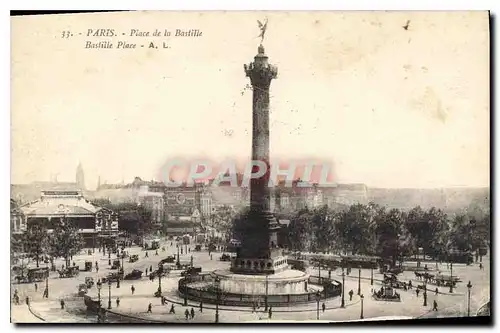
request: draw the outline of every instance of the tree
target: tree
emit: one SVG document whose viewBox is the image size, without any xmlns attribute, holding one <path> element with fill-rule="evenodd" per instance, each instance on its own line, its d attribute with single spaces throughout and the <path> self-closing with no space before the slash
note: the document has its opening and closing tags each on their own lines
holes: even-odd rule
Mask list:
<svg viewBox="0 0 500 333">
<path fill-rule="evenodd" d="M 458 214 L 453 218 L 450 233 L 450 239 L 451 247 L 459 251 L 463 251 L 464 252 L 472 250 L 472 224 L 471 224 L 468 216 L 464 214 Z"/>
<path fill-rule="evenodd" d="M 66 263 L 66 267 L 70 267 L 70 260 L 72 256 L 78 254 L 83 247 L 83 239 L 75 225 L 74 225 L 65 219 L 58 224 L 57 223 L 52 234 L 50 238 L 50 243 L 51 251 L 55 257 L 60 257 L 64 258 Z"/>
<path fill-rule="evenodd" d="M 310 250 L 312 230 L 312 214 L 306 207 L 297 213 L 291 220 L 289 226 L 289 237 L 291 244 L 291 249 L 295 251 L 306 251 Z"/>
<path fill-rule="evenodd" d="M 233 227 L 233 221 L 236 216 L 236 212 L 231 206 L 227 205 L 223 205 L 216 210 L 211 216 L 210 226 L 214 228 L 223 235 L 226 241 L 228 241 L 232 233 Z"/>
<path fill-rule="evenodd" d="M 428 230 L 426 235 L 423 244 L 425 252 L 431 255 L 435 258 L 442 256 L 446 251 L 447 245 L 449 238 L 449 229 L 448 216 L 440 209 L 433 207 L 424 214 L 424 220 L 427 221 L 427 226 Z"/>
<path fill-rule="evenodd" d="M 35 260 L 37 269 L 39 266 L 39 262 L 48 249 L 48 236 L 46 227 L 37 223 L 29 224 L 27 229 L 23 236 L 22 242 L 23 242 L 25 246 L 25 250 L 29 257 Z"/>
<path fill-rule="evenodd" d="M 406 218 L 405 214 L 398 209 L 391 209 L 390 211 L 386 212 L 382 209 L 377 216 L 377 226 L 378 242 L 377 251 L 380 257 L 391 261 L 392 266 L 396 266 L 396 261 L 403 256 L 412 253 L 413 242 L 411 236 L 405 226 L 404 222 Z"/>
<path fill-rule="evenodd" d="M 313 252 L 327 252 L 333 249 L 334 245 L 334 236 L 335 232 L 333 215 L 331 211 L 329 210 L 327 204 L 321 207 L 313 210 L 312 215 L 312 222 L 311 220 L 314 236 L 313 241 Z"/>
<path fill-rule="evenodd" d="M 336 223 L 337 235 L 339 235 L 344 246 L 344 250 L 350 249 L 353 254 L 368 254 L 372 248 L 372 242 L 374 238 L 372 232 L 372 218 L 373 208 L 362 204 L 355 204 L 350 206 L 347 211 L 343 211 L 340 216 L 340 220 Z"/>
</svg>

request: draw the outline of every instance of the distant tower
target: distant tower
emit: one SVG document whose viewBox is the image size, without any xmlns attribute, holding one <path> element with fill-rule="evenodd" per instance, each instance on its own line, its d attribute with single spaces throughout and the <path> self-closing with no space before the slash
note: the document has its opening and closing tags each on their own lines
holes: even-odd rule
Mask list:
<svg viewBox="0 0 500 333">
<path fill-rule="evenodd" d="M 77 167 L 76 174 L 76 183 L 79 188 L 83 190 L 85 190 L 85 186 L 84 173 L 83 168 L 81 162 L 80 162 Z"/>
<path fill-rule="evenodd" d="M 97 191 L 99 189 L 101 185 L 101 181 L 100 176 L 98 176 L 97 189 L 96 187 Z"/>
</svg>

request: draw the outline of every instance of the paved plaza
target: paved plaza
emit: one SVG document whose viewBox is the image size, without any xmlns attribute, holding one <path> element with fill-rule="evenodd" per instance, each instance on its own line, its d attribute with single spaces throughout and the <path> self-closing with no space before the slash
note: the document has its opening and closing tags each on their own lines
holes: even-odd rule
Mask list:
<svg viewBox="0 0 500 333">
<path fill-rule="evenodd" d="M 489 256 L 483 259 L 484 270 L 480 270 L 478 264 L 469 265 L 453 264 L 453 275 L 459 276 L 462 280 L 451 295 L 448 288 L 440 287 L 437 296 L 434 291 L 436 286 L 428 285 L 428 295 L 427 306 L 423 307 L 423 297 L 422 293 L 417 297 L 414 289 L 406 291 L 398 290 L 401 295 L 401 302 L 380 302 L 371 298 L 371 290 L 380 288 L 382 275 L 374 271 L 374 286 L 370 285 L 370 269 L 361 269 L 361 292 L 364 296 L 363 305 L 364 318 L 387 316 L 407 316 L 415 318 L 458 316 L 467 316 L 467 289 L 466 284 L 470 280 L 473 286 L 471 290 L 471 314 L 475 314 L 479 307 L 489 300 L 490 286 L 490 277 Z M 111 287 L 111 312 L 126 316 L 128 320 L 112 314 L 108 316 L 110 323 L 114 320 L 124 322 L 150 321 L 171 322 L 215 322 L 215 304 L 204 303 L 201 313 L 198 302 L 188 301 L 188 307 L 183 306 L 183 300 L 177 294 L 177 286 L 181 271 L 172 271 L 168 277 L 163 277 L 161 283 L 163 295 L 167 300 L 167 304 L 162 306 L 160 298 L 152 297 L 158 286 L 158 278 L 151 282 L 145 275 L 139 280 L 122 280 L 118 289 L 115 282 Z M 13 322 L 96 322 L 96 316 L 87 312 L 82 297 L 77 296 L 78 285 L 85 282 L 85 277 L 92 276 L 96 282 L 99 277 L 107 276 L 110 271 L 107 257 L 96 251 L 93 255 L 78 255 L 73 258 L 76 264 L 83 268 L 85 261 L 99 262 L 99 272 L 82 272 L 75 278 L 59 278 L 57 272 L 51 272 L 49 283 L 49 299 L 41 298 L 46 282 L 40 282 L 36 292 L 34 284 L 12 284 L 11 295 L 17 288 L 22 305 L 12 305 L 11 317 Z M 358 269 L 353 269 L 350 275 L 345 277 L 345 309 L 340 308 L 340 297 L 320 301 L 320 320 L 342 321 L 360 319 L 361 301 L 357 294 L 358 286 Z M 165 252 L 158 250 L 158 256 L 152 251 L 148 251 L 149 257 L 145 259 L 145 251 L 138 247 L 128 248 L 129 254 L 139 254 L 140 260 L 134 263 L 124 262 L 126 274 L 133 269 L 145 270 L 151 266 L 156 269 L 159 260 L 176 253 L 175 245 L 170 247 L 170 242 L 164 242 Z M 268 320 L 268 314 L 262 307 L 253 313 L 251 308 L 239 307 L 219 306 L 219 321 L 223 323 Z M 289 307 L 277 307 L 272 309 L 272 320 L 317 320 L 317 302 Z M 189 262 L 192 254 L 195 266 L 202 266 L 206 272 L 218 269 L 227 269 L 230 263 L 219 261 L 220 253 L 214 252 L 212 261 L 206 251 L 181 254 L 180 262 Z M 108 284 L 103 284 L 101 291 L 102 306 L 108 308 L 109 292 Z M 414 286 L 422 283 L 416 280 L 413 272 L 406 271 L 398 277 L 403 281 L 411 280 Z M 341 269 L 331 272 L 332 279 L 342 281 Z M 185 320 L 185 310 L 195 309 L 194 319 Z M 93 286 L 87 294 L 94 299 L 98 298 L 97 288 Z M 26 296 L 30 298 L 31 312 L 24 302 Z M 434 299 L 438 304 L 438 311 L 431 311 Z M 308 271 L 313 275 L 318 276 L 319 272 L 317 268 Z M 65 310 L 60 308 L 60 299 L 65 299 Z M 447 272 L 446 264 L 440 264 L 439 270 Z M 327 277 L 329 272 L 323 269 L 320 276 Z M 348 294 L 351 289 L 354 293 L 353 299 L 349 300 Z M 168 313 L 173 303 L 175 310 L 175 314 Z M 57 268 L 63 264 L 63 260 L 57 260 Z M 151 314 L 146 311 L 151 302 L 152 306 Z M 119 296 L 121 305 L 116 306 L 116 300 Z M 131 290 L 132 284 L 136 290 L 133 296 Z M 435 263 L 427 263 L 429 267 L 435 267 Z M 325 312 L 321 309 L 325 302 Z M 112 254 L 112 261 L 117 256 Z"/>
</svg>

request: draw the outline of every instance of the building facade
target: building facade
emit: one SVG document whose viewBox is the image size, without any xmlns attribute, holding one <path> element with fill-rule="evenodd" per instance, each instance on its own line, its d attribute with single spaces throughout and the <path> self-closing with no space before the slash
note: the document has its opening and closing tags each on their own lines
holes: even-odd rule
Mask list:
<svg viewBox="0 0 500 333">
<path fill-rule="evenodd" d="M 49 233 L 53 231 L 57 224 L 67 220 L 76 227 L 83 238 L 85 247 L 97 247 L 101 244 L 108 241 L 118 236 L 118 215 L 110 210 L 93 204 L 84 198 L 82 191 L 42 191 L 40 199 L 26 204 L 19 207 L 19 214 L 23 220 L 19 224 L 19 229 L 14 228 L 14 232 L 24 233 L 31 224 L 39 223 L 46 227 Z"/>
</svg>

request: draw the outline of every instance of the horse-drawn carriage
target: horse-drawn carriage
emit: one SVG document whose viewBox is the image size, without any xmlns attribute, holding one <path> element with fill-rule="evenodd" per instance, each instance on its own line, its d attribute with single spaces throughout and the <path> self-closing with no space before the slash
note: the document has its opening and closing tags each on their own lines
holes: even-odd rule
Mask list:
<svg viewBox="0 0 500 333">
<path fill-rule="evenodd" d="M 202 272 L 202 268 L 200 267 L 189 267 L 189 268 L 182 272 L 181 271 L 181 276 L 184 277 L 195 275 L 196 275 Z"/>
<path fill-rule="evenodd" d="M 129 262 L 131 263 L 135 262 L 139 260 L 139 256 L 137 255 L 131 255 L 129 258 Z"/>
<path fill-rule="evenodd" d="M 231 255 L 224 253 L 223 253 L 220 258 L 220 261 L 230 261 L 231 259 Z"/>
<path fill-rule="evenodd" d="M 159 262 L 159 265 L 162 265 L 166 263 L 171 263 L 175 262 L 175 257 L 173 256 L 169 256 L 163 259 Z"/>
<path fill-rule="evenodd" d="M 92 267 L 93 265 L 91 261 L 85 261 L 84 267 L 84 271 L 92 271 Z"/>
<path fill-rule="evenodd" d="M 374 300 L 379 301 L 401 302 L 401 298 L 400 294 L 396 292 L 392 286 L 385 284 L 378 290 L 373 292 L 372 297 Z"/>
<path fill-rule="evenodd" d="M 113 269 L 119 269 L 121 266 L 120 261 L 121 260 L 117 259 L 113 261 L 111 268 L 111 269 L 115 270 Z"/>
<path fill-rule="evenodd" d="M 124 280 L 137 280 L 141 278 L 143 273 L 142 271 L 135 269 L 133 271 L 124 276 Z"/>
<path fill-rule="evenodd" d="M 70 278 L 79 275 L 79 266 L 73 266 L 65 269 L 59 270 L 58 269 L 59 277 L 62 278 Z"/>
<path fill-rule="evenodd" d="M 439 273 L 435 274 L 427 272 L 414 272 L 416 279 L 419 280 L 425 281 L 427 283 L 439 286 L 448 287 L 452 284 L 454 288 L 458 282 L 462 282 L 458 276 L 452 276 Z"/>
<path fill-rule="evenodd" d="M 110 273 L 107 277 L 104 277 L 101 279 L 102 283 L 111 282 L 116 282 L 119 280 L 123 280 L 123 271 L 120 270 L 119 272 Z"/>
<path fill-rule="evenodd" d="M 90 289 L 94 284 L 94 279 L 91 277 L 85 277 L 85 285 L 88 286 L 86 287 Z"/>
<path fill-rule="evenodd" d="M 78 287 L 78 295 L 83 297 L 83 296 L 87 294 L 88 290 L 87 285 L 85 284 L 80 284 Z"/>
</svg>

